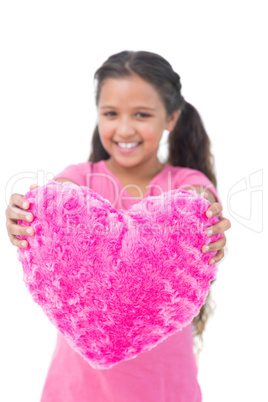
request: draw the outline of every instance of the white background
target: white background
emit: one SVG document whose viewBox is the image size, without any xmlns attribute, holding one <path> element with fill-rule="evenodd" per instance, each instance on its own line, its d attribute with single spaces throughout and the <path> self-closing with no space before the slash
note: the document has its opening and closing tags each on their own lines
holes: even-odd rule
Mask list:
<svg viewBox="0 0 268 402">
<path fill-rule="evenodd" d="M 267 196 L 267 111 L 268 70 L 267 59 L 267 18 L 264 1 L 164 1 L 106 1 L 100 2 L 78 1 L 24 1 L 0 2 L 0 50 L 1 210 L 1 251 L 2 255 L 0 293 L 1 313 L 0 350 L 1 377 L 0 400 L 4 402 L 35 402 L 39 400 L 55 344 L 56 332 L 38 305 L 34 303 L 22 280 L 22 268 L 17 258 L 16 248 L 9 242 L 5 227 L 5 209 L 11 192 L 26 193 L 31 183 L 43 184 L 67 165 L 87 161 L 91 137 L 96 121 L 93 80 L 94 71 L 112 54 L 124 50 L 145 50 L 158 53 L 167 59 L 181 76 L 183 96 L 199 110 L 212 143 L 212 151 L 215 157 L 218 189 L 225 217 L 231 220 L 232 226 L 226 234 L 228 245 L 224 259 L 219 265 L 218 277 L 213 286 L 213 297 L 217 305 L 215 313 L 209 321 L 204 336 L 205 345 L 199 362 L 199 378 L 204 402 L 268 401 L 267 382 L 267 264 L 264 240 L 268 238 L 264 207 Z"/>
</svg>

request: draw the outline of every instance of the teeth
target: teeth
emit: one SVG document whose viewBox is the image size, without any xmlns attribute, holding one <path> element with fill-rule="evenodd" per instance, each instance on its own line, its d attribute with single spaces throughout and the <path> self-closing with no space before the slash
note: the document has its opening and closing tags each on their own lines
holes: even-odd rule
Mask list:
<svg viewBox="0 0 268 402">
<path fill-rule="evenodd" d="M 140 143 L 138 142 L 134 142 L 136 143 L 117 143 L 120 147 L 125 148 L 131 148 L 136 146 Z"/>
</svg>

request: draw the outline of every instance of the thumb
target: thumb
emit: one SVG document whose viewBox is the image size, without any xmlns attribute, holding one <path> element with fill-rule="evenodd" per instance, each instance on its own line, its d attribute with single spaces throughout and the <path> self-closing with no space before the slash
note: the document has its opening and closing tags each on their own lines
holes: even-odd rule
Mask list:
<svg viewBox="0 0 268 402">
<path fill-rule="evenodd" d="M 35 188 L 40 187 L 36 184 L 31 184 L 30 186 L 30 190 L 33 190 Z"/>
</svg>

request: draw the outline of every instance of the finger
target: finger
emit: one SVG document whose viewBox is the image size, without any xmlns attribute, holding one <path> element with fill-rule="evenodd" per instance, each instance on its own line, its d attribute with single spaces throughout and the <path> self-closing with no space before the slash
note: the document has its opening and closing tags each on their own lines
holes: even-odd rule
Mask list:
<svg viewBox="0 0 268 402">
<path fill-rule="evenodd" d="M 201 195 L 202 197 L 207 199 L 208 201 L 208 194 L 206 192 L 202 192 Z"/>
<path fill-rule="evenodd" d="M 223 233 L 229 229 L 230 229 L 231 225 L 230 221 L 228 219 L 224 218 L 223 219 L 219 219 L 221 220 L 215 224 L 211 226 L 207 229 L 207 235 L 208 237 L 216 234 Z"/>
<path fill-rule="evenodd" d="M 23 226 L 12 223 L 11 224 L 7 224 L 8 232 L 11 235 L 15 235 L 15 236 L 19 235 L 28 236 L 32 236 L 34 233 L 34 231 L 32 227 L 27 226 Z"/>
<path fill-rule="evenodd" d="M 23 195 L 15 193 L 11 195 L 10 200 L 10 204 L 8 205 L 15 206 L 19 207 L 23 209 L 28 209 L 30 205 L 28 200 L 23 197 Z"/>
<path fill-rule="evenodd" d="M 222 205 L 220 204 L 221 203 L 215 202 L 211 204 L 210 205 L 206 212 L 207 217 L 210 218 L 215 215 L 219 214 L 222 210 Z"/>
<path fill-rule="evenodd" d="M 203 245 L 202 250 L 203 252 L 207 252 L 219 250 L 225 246 L 226 244 L 226 237 L 224 236 L 223 238 L 219 239 L 215 242 L 211 242 L 211 243 L 207 245 Z"/>
<path fill-rule="evenodd" d="M 16 207 L 12 206 L 8 206 L 6 210 L 6 216 L 8 219 L 17 220 L 19 219 L 22 220 L 30 222 L 33 220 L 33 214 L 28 211 L 24 211 Z"/>
<path fill-rule="evenodd" d="M 230 220 L 224 217 L 220 214 L 219 216 L 218 214 L 218 217 L 220 221 L 224 220 L 228 221 L 228 229 L 226 229 L 227 231 L 230 227 L 231 229 L 231 224 Z"/>
<path fill-rule="evenodd" d="M 13 245 L 20 248 L 26 248 L 28 245 L 28 241 L 26 240 L 20 240 L 14 235 L 9 235 L 10 240 Z"/>
<path fill-rule="evenodd" d="M 219 250 L 216 254 L 209 262 L 209 264 L 214 264 L 212 263 L 220 262 L 224 256 L 224 250 L 223 248 Z"/>
</svg>

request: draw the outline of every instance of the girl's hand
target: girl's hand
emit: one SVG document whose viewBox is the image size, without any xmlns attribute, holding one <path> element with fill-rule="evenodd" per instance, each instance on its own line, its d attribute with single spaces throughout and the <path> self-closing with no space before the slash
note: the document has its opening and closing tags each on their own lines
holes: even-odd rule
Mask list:
<svg viewBox="0 0 268 402">
<path fill-rule="evenodd" d="M 28 246 L 28 242 L 25 240 L 21 240 L 16 237 L 17 235 L 32 236 L 34 233 L 33 229 L 30 227 L 21 226 L 16 223 L 18 219 L 30 222 L 34 219 L 32 213 L 26 212 L 29 207 L 29 201 L 22 197 L 24 195 L 13 193 L 10 198 L 8 207 L 6 209 L 6 226 L 9 238 L 12 244 L 17 247 L 24 248 Z M 30 190 L 31 190 L 38 186 L 34 184 L 30 186 Z"/>
<path fill-rule="evenodd" d="M 215 215 L 218 215 L 220 222 L 219 222 L 212 226 L 207 229 L 207 236 L 209 237 L 216 234 L 223 233 L 231 227 L 231 222 L 227 219 L 220 215 L 222 208 L 221 204 L 217 202 L 213 202 L 207 210 L 206 214 L 209 218 Z M 217 254 L 209 261 L 209 265 L 221 261 L 224 256 L 224 250 L 223 248 L 226 244 L 226 237 L 224 233 L 222 238 L 214 242 L 212 242 L 208 245 L 204 245 L 201 250 L 204 252 L 214 251 L 218 250 Z M 204 198 L 208 199 L 208 195 L 205 191 L 201 194 Z M 212 211 L 212 215 L 208 214 Z M 209 230 L 211 231 L 209 234 Z M 208 247 L 208 249 L 205 248 Z"/>
</svg>

